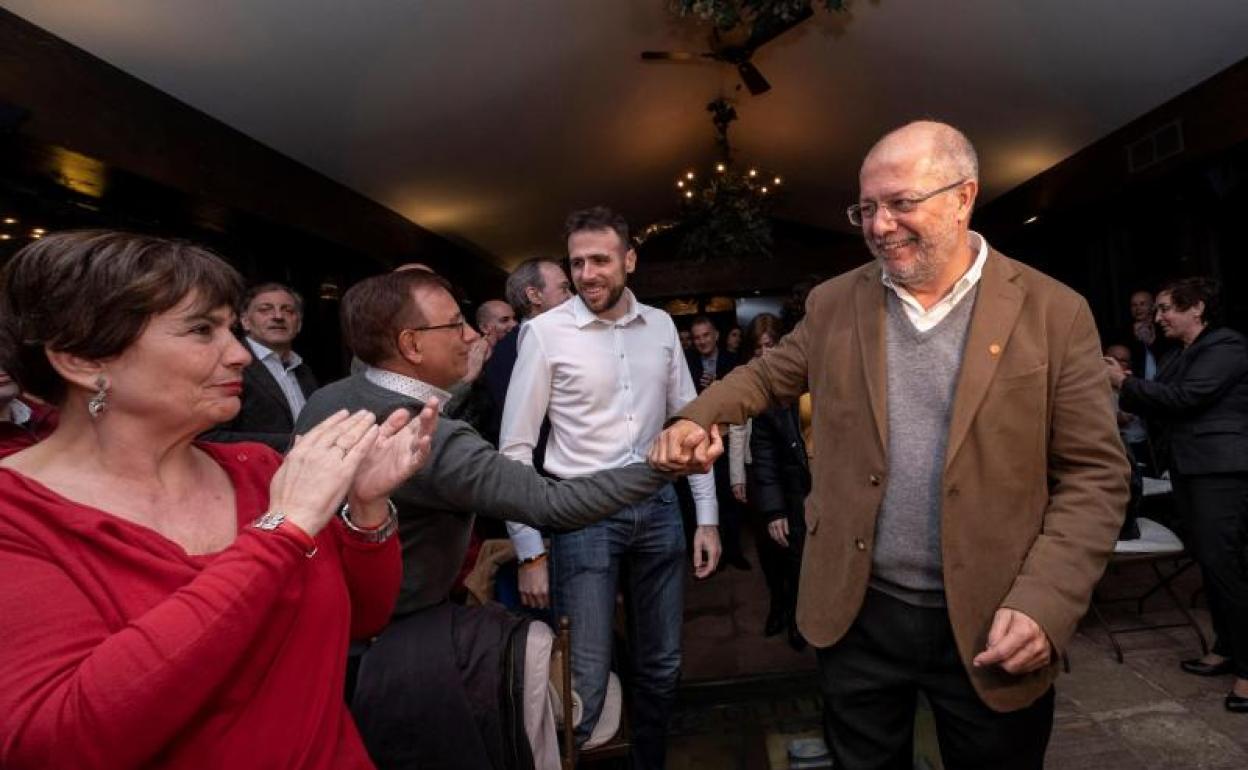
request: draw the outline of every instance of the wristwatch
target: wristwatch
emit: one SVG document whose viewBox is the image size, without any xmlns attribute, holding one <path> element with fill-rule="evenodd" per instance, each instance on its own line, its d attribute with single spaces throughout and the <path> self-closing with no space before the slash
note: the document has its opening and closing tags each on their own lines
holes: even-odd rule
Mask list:
<svg viewBox="0 0 1248 770">
<path fill-rule="evenodd" d="M 384 523 L 375 528 L 363 528 L 354 523 L 350 517 L 350 505 L 344 502 L 339 512 L 339 516 L 346 528 L 348 534 L 358 541 L 366 543 L 375 544 L 384 542 L 396 533 L 398 528 L 397 509 L 392 500 L 387 500 L 389 510 L 389 514 Z"/>
<path fill-rule="evenodd" d="M 286 537 L 300 547 L 309 559 L 317 552 L 318 547 L 312 536 L 294 523 L 286 520 L 286 514 L 281 511 L 268 511 L 252 523 L 253 527 L 264 531 L 273 532 Z"/>
</svg>

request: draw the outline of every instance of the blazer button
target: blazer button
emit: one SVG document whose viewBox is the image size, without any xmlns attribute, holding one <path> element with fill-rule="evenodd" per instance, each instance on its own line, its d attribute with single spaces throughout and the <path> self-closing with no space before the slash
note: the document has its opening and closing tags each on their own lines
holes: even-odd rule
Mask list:
<svg viewBox="0 0 1248 770">
<path fill-rule="evenodd" d="M 873 486 L 880 486 L 881 482 L 881 478 L 875 474 L 871 474 L 869 477 L 869 483 Z"/>
<path fill-rule="evenodd" d="M 855 546 L 858 551 L 866 551 L 866 543 L 860 538 L 855 538 Z"/>
</svg>

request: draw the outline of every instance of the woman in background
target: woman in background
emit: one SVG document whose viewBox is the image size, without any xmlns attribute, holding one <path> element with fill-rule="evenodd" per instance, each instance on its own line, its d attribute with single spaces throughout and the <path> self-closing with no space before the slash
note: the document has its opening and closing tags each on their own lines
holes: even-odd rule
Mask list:
<svg viewBox="0 0 1248 770">
<path fill-rule="evenodd" d="M 1163 360 L 1153 381 L 1132 375 L 1112 358 L 1106 358 L 1112 385 L 1120 390 L 1121 409 L 1148 418 L 1150 426 L 1159 429 L 1156 455 L 1169 470 L 1177 514 L 1187 527 L 1187 546 L 1199 564 L 1216 637 L 1212 651 L 1202 658 L 1182 661 L 1181 666 L 1186 672 L 1203 676 L 1234 674 L 1235 679 L 1224 706 L 1232 712 L 1248 713 L 1248 344 L 1240 333 L 1220 326 L 1220 299 L 1217 284 L 1206 278 L 1187 278 L 1168 285 L 1156 295 L 1156 318 L 1164 334 L 1182 345 Z"/>
</svg>

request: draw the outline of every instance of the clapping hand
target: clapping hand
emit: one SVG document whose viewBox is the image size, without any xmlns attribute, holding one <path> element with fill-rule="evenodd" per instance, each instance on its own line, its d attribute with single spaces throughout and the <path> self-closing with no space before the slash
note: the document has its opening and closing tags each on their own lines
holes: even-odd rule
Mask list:
<svg viewBox="0 0 1248 770">
<path fill-rule="evenodd" d="M 672 424 L 655 439 L 648 456 L 649 463 L 657 470 L 684 475 L 709 472 L 724 450 L 723 443 L 717 425 L 712 425 L 709 432 L 691 420 L 681 419 Z"/>
<path fill-rule="evenodd" d="M 270 510 L 284 513 L 288 519 L 310 535 L 314 535 L 322 529 L 339 506 L 361 463 L 374 447 L 379 433 L 375 418 L 370 412 L 361 410 L 353 415 L 342 409 L 296 439 L 270 483 Z"/>
<path fill-rule="evenodd" d="M 397 409 L 380 425 L 376 439 L 360 463 L 350 486 L 350 496 L 354 506 L 365 506 L 389 496 L 390 492 L 417 472 L 429 460 L 433 433 L 436 426 L 438 402 L 434 397 L 426 404 L 417 417 L 412 418 L 407 409 Z"/>
</svg>

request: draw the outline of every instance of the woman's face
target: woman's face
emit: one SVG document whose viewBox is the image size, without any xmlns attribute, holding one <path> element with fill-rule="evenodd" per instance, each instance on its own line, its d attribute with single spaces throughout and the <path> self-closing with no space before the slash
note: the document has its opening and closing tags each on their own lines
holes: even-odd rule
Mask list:
<svg viewBox="0 0 1248 770">
<path fill-rule="evenodd" d="M 1175 306 L 1171 295 L 1167 292 L 1162 292 L 1157 295 L 1155 306 L 1156 319 L 1164 334 L 1169 338 L 1180 340 L 1185 344 L 1190 343 L 1198 335 L 1205 325 L 1201 318 L 1204 311 L 1204 302 L 1197 302 L 1191 307 L 1185 310 L 1181 310 Z"/>
<path fill-rule="evenodd" d="M 757 346 L 755 348 L 753 356 L 755 358 L 761 357 L 766 351 L 774 347 L 777 343 L 773 336 L 769 333 L 764 332 L 759 338 Z"/>
<path fill-rule="evenodd" d="M 192 293 L 172 309 L 152 317 L 136 341 L 118 356 L 105 364 L 104 370 L 109 381 L 108 414 L 127 414 L 150 422 L 155 421 L 170 431 L 196 433 L 234 417 L 240 408 L 242 388 L 242 370 L 250 361 L 251 356 L 230 331 L 235 313 L 225 306 L 206 311 L 196 308 L 196 296 Z"/>
<path fill-rule="evenodd" d="M 736 353 L 740 347 L 742 337 L 742 333 L 739 328 L 733 327 L 728 333 L 725 340 L 725 347 L 728 352 Z"/>
</svg>

